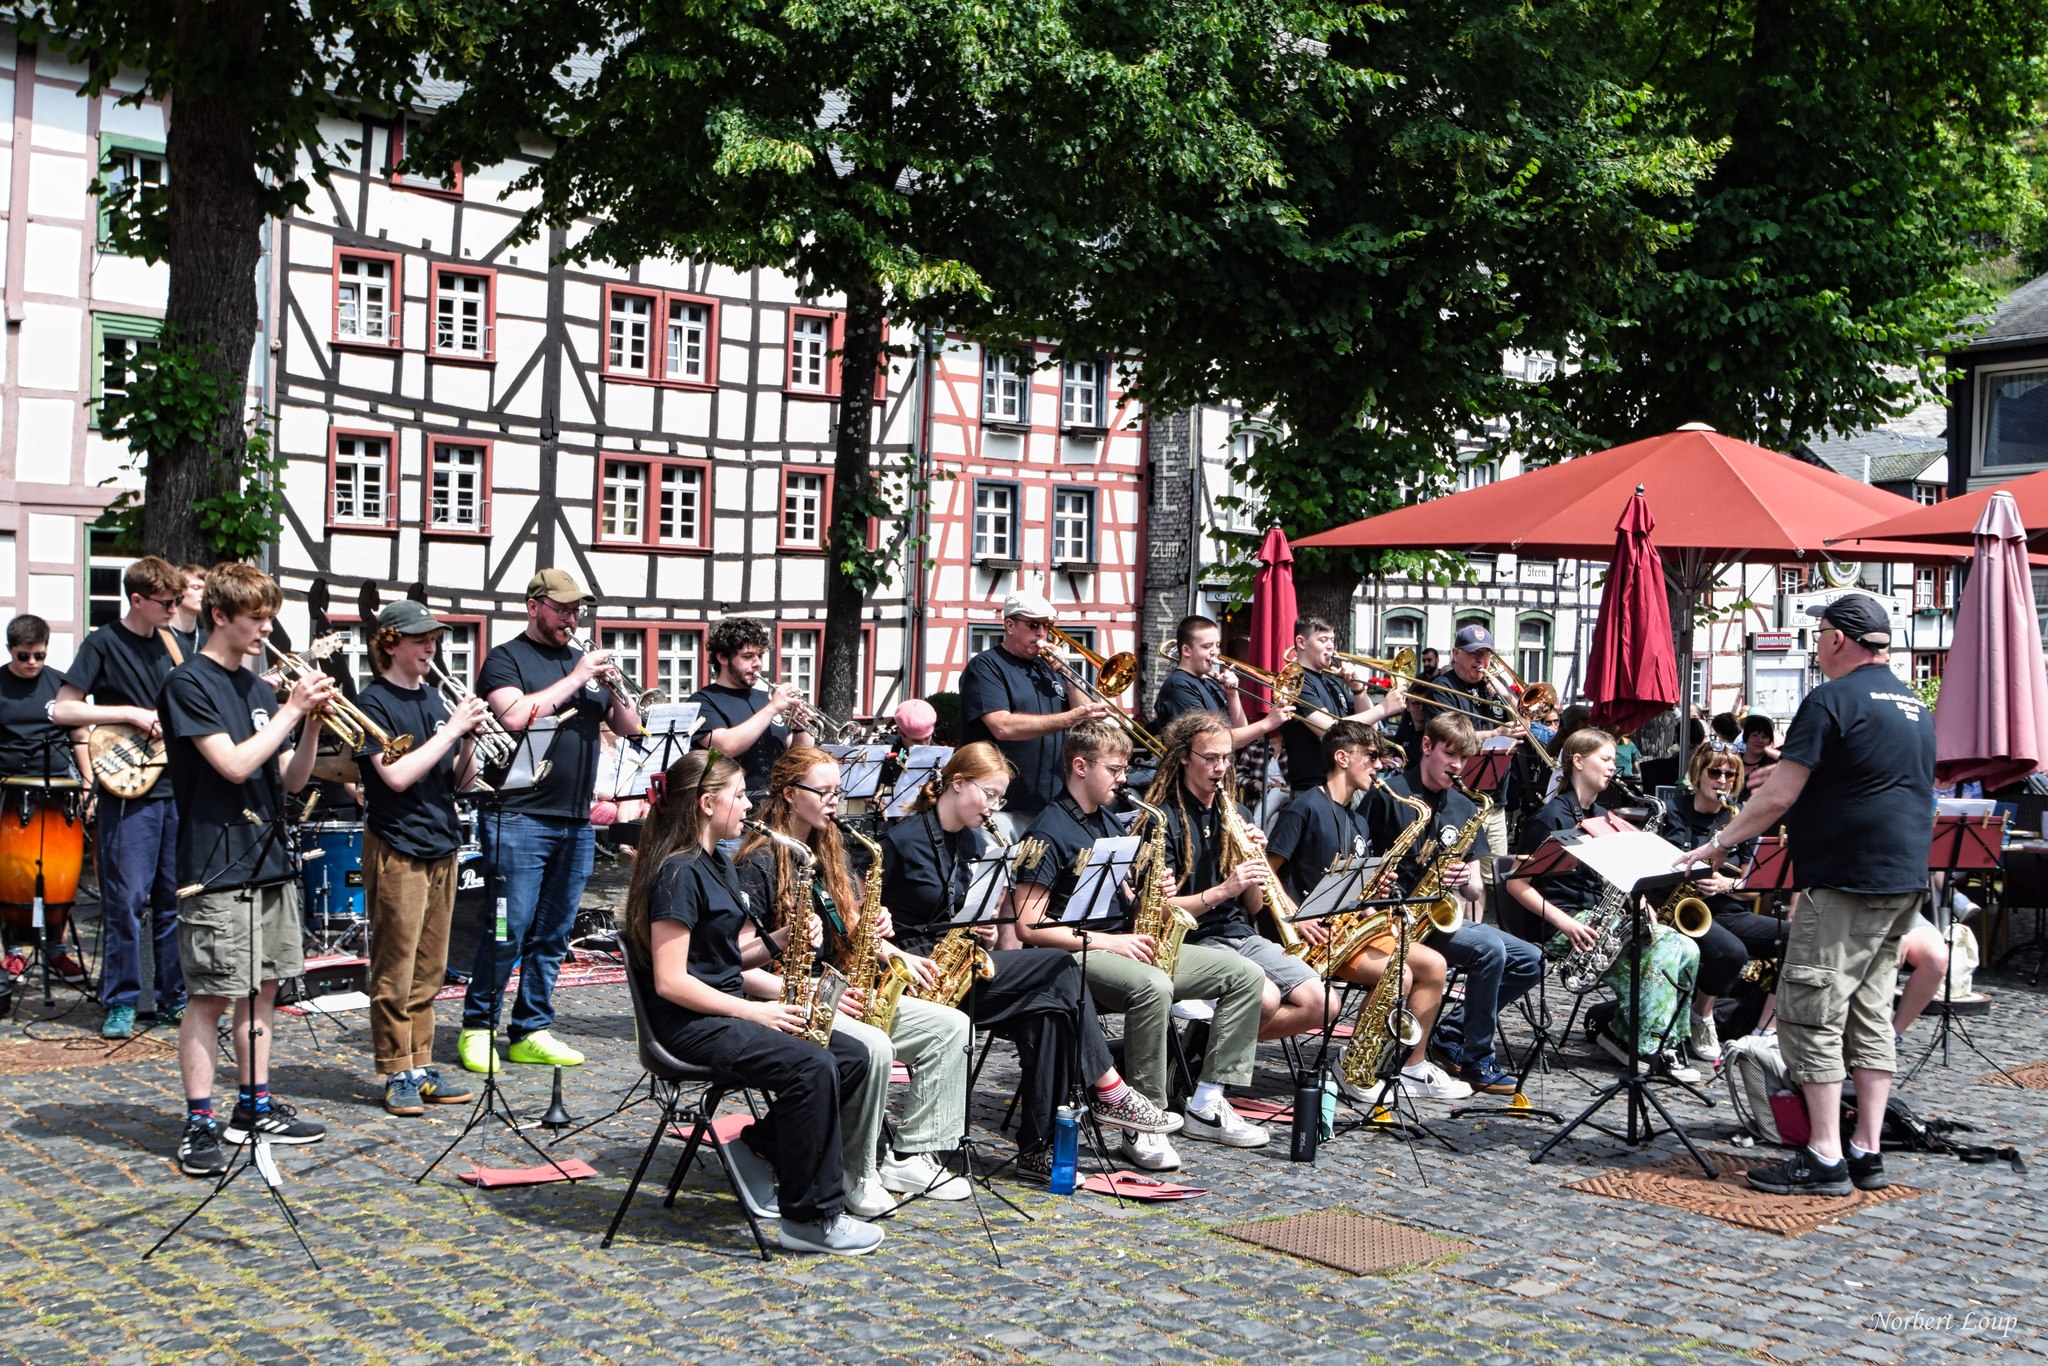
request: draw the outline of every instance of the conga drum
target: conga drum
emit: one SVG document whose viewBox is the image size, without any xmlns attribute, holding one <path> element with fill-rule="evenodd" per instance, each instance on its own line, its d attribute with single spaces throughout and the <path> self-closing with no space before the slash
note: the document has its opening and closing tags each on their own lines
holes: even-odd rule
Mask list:
<svg viewBox="0 0 2048 1366">
<path fill-rule="evenodd" d="M 37 938 L 33 912 L 40 874 L 45 933 L 50 942 L 60 942 L 65 936 L 83 861 L 84 846 L 83 791 L 75 779 L 13 776 L 0 779 L 0 931 L 9 945 L 34 943 Z"/>
</svg>

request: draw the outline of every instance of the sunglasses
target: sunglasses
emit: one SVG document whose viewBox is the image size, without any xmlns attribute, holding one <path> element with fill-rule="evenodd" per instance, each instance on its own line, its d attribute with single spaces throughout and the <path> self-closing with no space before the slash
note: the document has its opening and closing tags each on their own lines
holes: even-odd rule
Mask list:
<svg viewBox="0 0 2048 1366">
<path fill-rule="evenodd" d="M 15 650 L 12 655 L 17 662 L 43 661 L 49 656 L 47 650 L 36 651 Z"/>
<path fill-rule="evenodd" d="M 1711 768 L 1706 770 L 1707 776 L 1713 776 L 1733 778 L 1741 776 L 1739 770 L 1727 768 Z"/>
<path fill-rule="evenodd" d="M 181 598 L 174 598 L 150 599 L 148 600 L 168 611 L 176 611 L 181 603 Z"/>
</svg>

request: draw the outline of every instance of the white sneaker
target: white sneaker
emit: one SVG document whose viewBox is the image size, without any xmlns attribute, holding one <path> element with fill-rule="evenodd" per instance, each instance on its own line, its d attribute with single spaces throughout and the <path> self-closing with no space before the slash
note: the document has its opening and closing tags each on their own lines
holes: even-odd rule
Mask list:
<svg viewBox="0 0 2048 1366">
<path fill-rule="evenodd" d="M 1664 1050 L 1654 1057 L 1651 1068 L 1652 1074 L 1666 1076 L 1673 1080 L 1689 1084 L 1699 1084 L 1704 1076 L 1699 1070 L 1687 1064 L 1678 1050 Z"/>
<path fill-rule="evenodd" d="M 966 1200 L 972 1192 L 963 1178 L 946 1170 L 927 1152 L 900 1157 L 892 1152 L 885 1152 L 879 1166 L 879 1181 L 886 1190 L 900 1194 L 915 1194 L 942 1201 Z"/>
<path fill-rule="evenodd" d="M 1186 1110 L 1183 1133 L 1187 1136 L 1242 1149 L 1258 1148 L 1268 1145 L 1272 1136 L 1265 1126 L 1250 1123 L 1239 1117 L 1226 1099 L 1218 1099 L 1213 1115 L 1206 1117 L 1191 1107 Z"/>
<path fill-rule="evenodd" d="M 780 1221 L 778 1242 L 786 1249 L 833 1255 L 861 1255 L 874 1251 L 884 1239 L 882 1229 L 841 1212 L 820 1223 L 805 1224 L 787 1220 Z"/>
<path fill-rule="evenodd" d="M 1718 1063 L 1724 1055 L 1713 1015 L 1703 1015 L 1692 1015 L 1690 1019 L 1691 1032 L 1688 1047 L 1695 1058 L 1710 1063 Z"/>
<path fill-rule="evenodd" d="M 1216 1002 L 1212 999 L 1198 998 L 1175 1001 L 1171 1009 L 1170 1013 L 1171 1019 L 1190 1022 L 1212 1020 L 1215 1014 Z"/>
<path fill-rule="evenodd" d="M 1469 1084 L 1452 1076 L 1433 1063 L 1425 1060 L 1422 1064 L 1402 1067 L 1401 1074 L 1403 1087 L 1413 1098 L 1451 1101 L 1469 1098 L 1474 1092 Z"/>
<path fill-rule="evenodd" d="M 1371 1108 L 1384 1103 L 1388 1086 L 1383 1083 L 1367 1087 L 1355 1086 L 1340 1070 L 1335 1076 L 1340 1094 L 1352 1104 L 1365 1108 Z"/>
<path fill-rule="evenodd" d="M 1136 1166 L 1149 1171 L 1171 1171 L 1179 1169 L 1181 1162 L 1178 1153 L 1165 1135 L 1152 1133 L 1126 1133 L 1122 1147 L 1124 1157 Z"/>
<path fill-rule="evenodd" d="M 876 1175 L 871 1175 L 864 1180 L 849 1186 L 846 1193 L 846 1211 L 863 1219 L 871 1219 L 892 1211 L 897 1203 Z"/>
</svg>

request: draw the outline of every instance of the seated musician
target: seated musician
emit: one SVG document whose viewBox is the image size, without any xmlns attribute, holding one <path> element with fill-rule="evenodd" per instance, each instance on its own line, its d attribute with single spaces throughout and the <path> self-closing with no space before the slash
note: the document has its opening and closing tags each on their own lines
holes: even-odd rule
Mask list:
<svg viewBox="0 0 2048 1366">
<path fill-rule="evenodd" d="M 76 784 L 81 773 L 91 771 L 84 727 L 62 728 L 51 720 L 52 707 L 65 681 L 63 674 L 47 665 L 50 632 L 45 619 L 25 613 L 12 619 L 7 625 L 8 662 L 0 677 L 0 776 Z M 47 962 L 52 978 L 75 985 L 87 981 L 86 969 L 69 952 L 53 952 Z M 33 942 L 34 930 L 25 914 L 17 926 L 11 918 L 5 936 L 10 947 L 20 942 Z"/>
<path fill-rule="evenodd" d="M 965 1180 L 944 1170 L 931 1154 L 953 1149 L 964 1131 L 970 1024 L 962 1011 L 904 995 L 888 1035 L 860 1020 L 868 1000 L 850 991 L 834 1024 L 874 1049 L 880 1074 L 887 1078 L 892 1055 L 911 1072 L 902 1121 L 877 1169 L 874 1150 L 880 1130 L 863 1146 L 849 1142 L 847 1161 L 850 1206 L 859 1214 L 881 1213 L 890 1206 L 886 1191 L 955 1201 L 971 1195 Z M 864 908 L 863 880 L 857 876 L 836 822 L 842 797 L 840 765 L 821 749 L 801 744 L 785 752 L 771 768 L 767 794 L 756 815 L 760 824 L 809 848 L 818 862 L 811 891 L 817 916 L 825 928 L 822 958 L 854 977 L 853 950 Z M 776 909 L 772 926 L 786 928 L 797 862 L 788 846 L 751 829 L 740 847 L 737 862 L 743 887 L 759 905 Z M 915 975 L 935 981 L 928 959 L 912 958 L 890 943 L 887 909 L 877 905 L 877 947 L 883 962 L 900 956 Z"/>
<path fill-rule="evenodd" d="M 1415 767 L 1384 779 L 1367 803 L 1376 848 L 1387 848 L 1411 819 L 1410 811 L 1390 798 L 1395 795 L 1421 800 L 1432 809 L 1432 822 L 1404 859 L 1398 885 L 1410 893 L 1433 866 L 1443 891 L 1456 897 L 1465 911 L 1461 926 L 1452 934 L 1433 933 L 1425 943 L 1462 974 L 1463 1002 L 1444 1011 L 1435 1028 L 1431 1051 L 1437 1064 L 1473 1090 L 1512 1095 L 1516 1079 L 1500 1065 L 1495 1050 L 1498 1016 L 1535 986 L 1543 969 L 1538 948 L 1479 919 L 1484 895 L 1481 867 L 1491 860 L 1491 819 L 1461 855 L 1445 847 L 1469 826 L 1479 807 L 1457 784 L 1466 763 L 1478 750 L 1479 741 L 1465 715 L 1439 711 L 1422 727 Z"/>
<path fill-rule="evenodd" d="M 1373 790 L 1382 745 L 1372 727 L 1348 718 L 1332 726 L 1322 740 L 1328 771 L 1322 783 L 1297 795 L 1277 816 L 1267 840 L 1267 857 L 1293 902 L 1299 905 L 1336 859 L 1362 857 L 1373 849 L 1368 797 Z M 1428 1060 L 1428 1035 L 1439 1019 L 1447 976 L 1444 958 L 1427 942 L 1412 938 L 1406 949 L 1405 1004 L 1424 1032 L 1401 1069 L 1406 1091 L 1425 1098 L 1459 1099 L 1471 1095 L 1471 1086 L 1450 1077 Z M 1392 932 L 1377 934 L 1328 970 L 1331 977 L 1370 988 L 1380 981 L 1397 940 Z M 1304 921 L 1297 928 L 1309 946 L 1302 958 L 1315 969 L 1328 965 L 1332 933 L 1329 921 Z M 1342 1092 L 1355 1103 L 1370 1104 L 1372 1096 L 1352 1084 L 1340 1068 L 1337 1079 Z M 1351 921 L 1346 916 L 1331 918 L 1342 932 Z"/>
<path fill-rule="evenodd" d="M 989 951 L 994 977 L 970 975 L 971 987 L 957 1004 L 975 1024 L 1013 1040 L 1022 1070 L 1018 1132 L 1018 1173 L 1040 1180 L 1049 1178 L 1054 1115 L 1082 1077 L 1090 1080 L 1089 1103 L 1098 1123 L 1135 1132 L 1175 1132 L 1182 1120 L 1155 1108 L 1124 1080 L 1115 1067 L 1075 957 L 1053 948 Z M 961 748 L 921 793 L 909 817 L 890 827 L 883 838 L 883 903 L 890 908 L 898 944 L 923 981 L 929 957 L 967 896 L 975 862 L 989 850 L 985 819 L 1002 805 L 1011 777 L 1007 762 L 992 744 L 978 742 Z M 974 940 L 988 950 L 995 937 L 991 926 L 974 930 Z"/>
<path fill-rule="evenodd" d="M 779 1240 L 783 1248 L 851 1256 L 874 1250 L 884 1236 L 879 1228 L 847 1214 L 841 1151 L 843 1112 L 879 1114 L 889 1066 L 884 1054 L 877 1081 L 870 1052 L 862 1043 L 835 1030 L 824 1049 L 804 1037 L 804 1010 L 777 1001 L 748 999 L 739 943 L 750 912 L 735 869 L 718 844 L 738 837 L 748 809 L 743 768 L 713 752 L 698 750 L 685 755 L 661 777 L 633 873 L 622 928 L 629 968 L 638 981 L 652 1032 L 674 1056 L 771 1094 L 771 1108 L 730 1147 L 747 1202 L 759 1213 L 780 1219 Z"/>
<path fill-rule="evenodd" d="M 1638 1058 L 1649 1060 L 1653 1073 L 1696 1083 L 1701 1074 L 1686 1064 L 1680 1052 L 1689 1034 L 1688 1008 L 1700 954 L 1693 941 L 1661 925 L 1653 925 L 1651 940 L 1640 953 L 1641 1019 L 1633 1019 L 1628 954 L 1621 952 L 1600 979 L 1616 993 L 1620 1009 L 1596 1034 L 1601 1048 L 1626 1066 Z M 1561 780 L 1558 792 L 1523 824 L 1520 853 L 1532 853 L 1553 833 L 1578 829 L 1582 821 L 1607 814 L 1596 802 L 1614 775 L 1614 740 L 1607 732 L 1586 726 L 1566 740 L 1559 754 Z M 1593 870 L 1580 866 L 1567 871 L 1507 879 L 1507 890 L 1526 911 L 1557 931 L 1548 948 L 1553 957 L 1593 948 L 1599 936 L 1587 923 L 1606 886 Z"/>
<path fill-rule="evenodd" d="M 1784 920 L 1755 911 L 1755 894 L 1732 890 L 1755 856 L 1754 840 L 1737 845 L 1720 868 L 1699 867 L 1692 881 L 1713 916 L 1711 926 L 1697 941 L 1699 956 L 1698 977 L 1691 1008 L 1688 1047 L 1693 1057 L 1712 1065 L 1723 1056 L 1714 1012 L 1718 999 L 1733 987 L 1751 959 L 1780 959 L 1786 932 Z M 1738 795 L 1744 790 L 1744 761 L 1719 741 L 1695 747 L 1686 770 L 1689 790 L 1667 813 L 1666 839 L 1686 850 L 1704 845 L 1735 816 Z"/>
<path fill-rule="evenodd" d="M 1265 977 L 1253 963 L 1237 955 L 1198 945 L 1182 944 L 1172 977 L 1153 966 L 1159 942 L 1151 933 L 1133 933 L 1128 920 L 1138 901 L 1128 882 L 1112 890 L 1109 901 L 1124 923 L 1115 933 L 1091 926 L 1079 931 L 1058 923 L 1080 880 L 1076 864 L 1097 839 L 1124 834 L 1108 808 L 1130 766 L 1131 742 L 1112 720 L 1088 720 L 1074 726 L 1065 737 L 1065 785 L 1034 823 L 1020 858 L 1013 904 L 1024 943 L 1077 953 L 1098 1009 L 1124 1012 L 1125 1065 L 1131 1084 L 1156 1109 L 1166 1109 L 1167 1037 L 1174 1000 L 1214 999 L 1216 1010 L 1199 1082 L 1187 1105 L 1186 1134 L 1235 1147 L 1259 1147 L 1271 1140 L 1268 1130 L 1240 1119 L 1223 1094 L 1224 1085 L 1244 1085 L 1251 1080 Z M 1125 1157 L 1148 1170 L 1175 1170 L 1181 1161 L 1165 1133 L 1127 1134 Z"/>
<path fill-rule="evenodd" d="M 1152 713 L 1152 728 L 1158 732 L 1180 716 L 1196 711 L 1212 712 L 1227 719 L 1233 751 L 1279 731 L 1289 718 L 1286 709 L 1270 707 L 1259 721 L 1247 722 L 1237 671 L 1221 663 L 1221 631 L 1217 623 L 1204 615 L 1182 617 L 1176 628 L 1178 663 L 1159 687 Z"/>
<path fill-rule="evenodd" d="M 1175 904 L 1197 919 L 1187 941 L 1234 953 L 1256 964 L 1267 979 L 1262 995 L 1260 1039 L 1277 1039 L 1323 1029 L 1338 1010 L 1339 997 L 1301 960 L 1258 931 L 1257 917 L 1270 906 L 1264 890 L 1272 870 L 1263 860 L 1265 839 L 1237 800 L 1231 745 L 1232 727 L 1216 712 L 1193 711 L 1176 718 L 1161 736 L 1166 750 L 1146 801 L 1166 814 L 1168 856 L 1177 876 Z M 1246 847 L 1231 848 L 1225 803 L 1236 813 Z"/>
</svg>

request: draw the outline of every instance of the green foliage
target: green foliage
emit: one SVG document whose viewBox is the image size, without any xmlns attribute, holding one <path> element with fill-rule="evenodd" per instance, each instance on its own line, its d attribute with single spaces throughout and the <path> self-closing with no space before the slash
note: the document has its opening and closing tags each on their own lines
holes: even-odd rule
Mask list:
<svg viewBox="0 0 2048 1366">
<path fill-rule="evenodd" d="M 1932 708 L 1938 703 L 1942 681 L 1940 676 L 1928 678 L 1914 679 L 1911 683 L 1914 692 L 1925 706 Z"/>
</svg>

